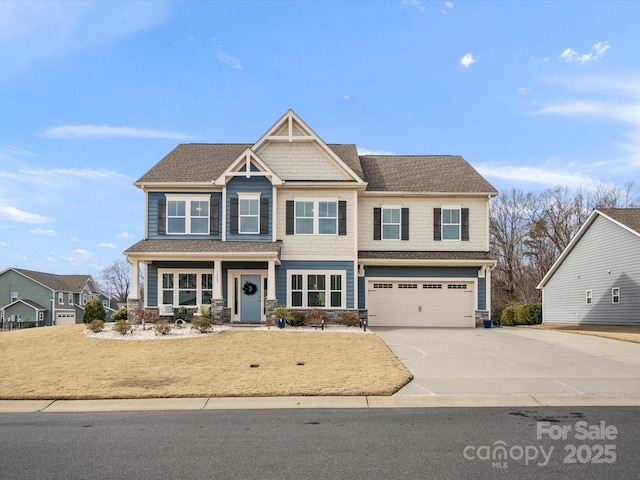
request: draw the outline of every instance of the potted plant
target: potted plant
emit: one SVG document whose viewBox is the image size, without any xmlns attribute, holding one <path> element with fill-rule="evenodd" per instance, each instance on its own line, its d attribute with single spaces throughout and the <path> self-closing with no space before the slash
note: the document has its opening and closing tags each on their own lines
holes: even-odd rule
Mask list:
<svg viewBox="0 0 640 480">
<path fill-rule="evenodd" d="M 289 312 L 286 306 L 278 306 L 275 310 L 276 324 L 277 328 L 285 328 L 286 321 L 289 317 Z"/>
</svg>

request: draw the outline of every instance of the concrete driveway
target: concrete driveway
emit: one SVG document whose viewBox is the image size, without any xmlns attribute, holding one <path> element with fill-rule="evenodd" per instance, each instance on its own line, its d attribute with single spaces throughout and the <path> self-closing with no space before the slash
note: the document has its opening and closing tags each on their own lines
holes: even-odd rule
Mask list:
<svg viewBox="0 0 640 480">
<path fill-rule="evenodd" d="M 636 403 L 640 397 L 640 344 L 554 331 L 511 327 L 484 329 L 397 328 L 378 327 L 371 329 L 379 335 L 413 374 L 414 379 L 397 393 L 395 397 L 442 396 L 444 402 L 451 403 L 454 398 L 509 397 L 516 400 L 519 395 L 524 403 L 530 403 L 532 397 L 543 405 L 564 404 L 568 402 L 603 404 Z"/>
</svg>

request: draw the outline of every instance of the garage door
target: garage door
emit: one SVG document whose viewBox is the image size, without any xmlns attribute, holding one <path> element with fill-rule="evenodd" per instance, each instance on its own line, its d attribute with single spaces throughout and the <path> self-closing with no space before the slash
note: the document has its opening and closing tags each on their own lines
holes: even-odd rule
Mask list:
<svg viewBox="0 0 640 480">
<path fill-rule="evenodd" d="M 56 313 L 56 325 L 60 326 L 61 325 L 72 325 L 76 323 L 76 317 L 75 313 Z"/>
<path fill-rule="evenodd" d="M 474 295 L 472 282 L 410 282 L 393 280 L 395 281 L 368 281 L 367 304 L 369 315 L 369 326 L 418 326 L 441 327 L 475 327 L 474 310 Z"/>
</svg>

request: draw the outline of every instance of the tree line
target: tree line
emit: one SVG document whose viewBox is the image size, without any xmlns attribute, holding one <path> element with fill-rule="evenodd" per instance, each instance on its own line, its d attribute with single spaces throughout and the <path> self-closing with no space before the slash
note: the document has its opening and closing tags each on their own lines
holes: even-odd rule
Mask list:
<svg viewBox="0 0 640 480">
<path fill-rule="evenodd" d="M 628 183 L 623 187 L 601 184 L 593 190 L 578 189 L 574 191 L 560 186 L 533 193 L 514 188 L 502 192 L 490 203 L 490 248 L 497 260 L 497 265 L 492 274 L 492 317 L 497 319 L 504 308 L 512 305 L 541 302 L 541 292 L 536 287 L 594 209 L 609 208 L 629 208 L 638 206 L 638 197 L 633 183 Z"/>
</svg>

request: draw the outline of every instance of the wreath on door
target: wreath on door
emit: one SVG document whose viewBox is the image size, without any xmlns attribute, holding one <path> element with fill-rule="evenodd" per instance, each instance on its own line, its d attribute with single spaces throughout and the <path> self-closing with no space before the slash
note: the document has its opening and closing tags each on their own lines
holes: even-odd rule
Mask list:
<svg viewBox="0 0 640 480">
<path fill-rule="evenodd" d="M 247 281 L 243 286 L 243 290 L 245 294 L 249 296 L 254 295 L 257 291 L 257 286 L 253 283 Z"/>
</svg>

